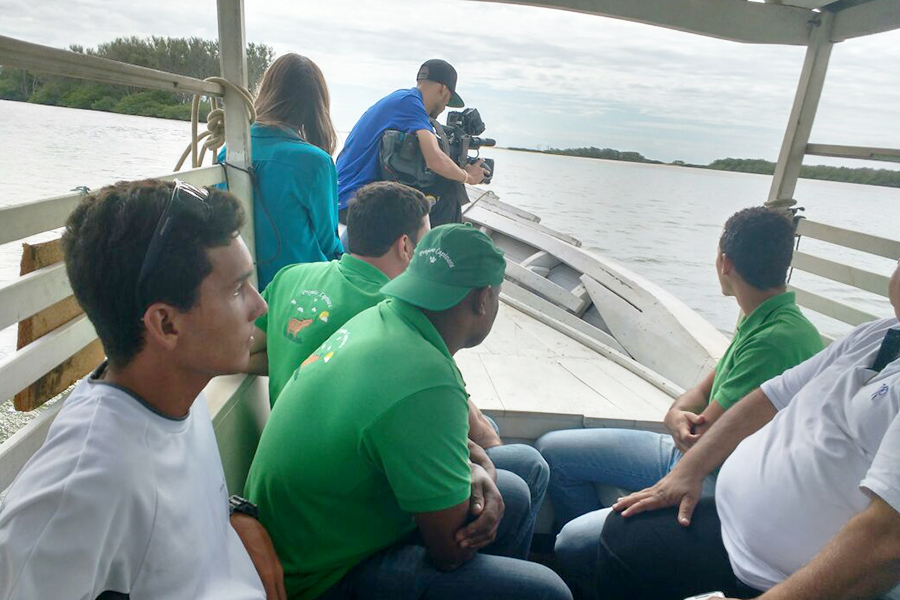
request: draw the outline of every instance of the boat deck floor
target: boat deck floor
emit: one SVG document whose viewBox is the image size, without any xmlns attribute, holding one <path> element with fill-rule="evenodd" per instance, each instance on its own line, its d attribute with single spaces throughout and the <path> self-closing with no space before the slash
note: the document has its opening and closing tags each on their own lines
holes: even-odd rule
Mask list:
<svg viewBox="0 0 900 600">
<path fill-rule="evenodd" d="M 506 304 L 502 303 L 491 333 L 480 346 L 458 352 L 455 358 L 464 377 L 473 403 L 499 423 L 503 437 L 532 440 L 549 430 L 586 427 L 620 427 L 664 431 L 662 420 L 673 399 L 670 395 L 623 367 L 586 346 Z"/>
</svg>

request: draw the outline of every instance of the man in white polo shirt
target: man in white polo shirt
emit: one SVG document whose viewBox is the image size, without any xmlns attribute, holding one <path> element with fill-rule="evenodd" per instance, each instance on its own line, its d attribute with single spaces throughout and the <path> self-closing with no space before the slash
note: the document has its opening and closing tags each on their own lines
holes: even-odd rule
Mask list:
<svg viewBox="0 0 900 600">
<path fill-rule="evenodd" d="M 771 600 L 900 598 L 900 379 L 900 264 L 888 284 L 895 317 L 866 323 L 812 358 L 763 384 L 722 417 L 663 480 L 654 486 L 619 500 L 600 535 L 597 585 L 599 598 L 676 598 L 717 590 L 734 597 L 760 597 Z M 702 479 L 720 465 L 715 501 L 700 499 Z"/>
</svg>

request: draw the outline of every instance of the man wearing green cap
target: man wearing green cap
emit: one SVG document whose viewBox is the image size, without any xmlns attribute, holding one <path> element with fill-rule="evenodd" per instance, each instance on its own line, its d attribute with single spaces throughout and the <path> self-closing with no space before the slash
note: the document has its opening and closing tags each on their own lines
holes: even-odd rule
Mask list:
<svg viewBox="0 0 900 600">
<path fill-rule="evenodd" d="M 467 399 L 464 382 L 452 356 L 459 350 L 480 344 L 490 331 L 499 307 L 499 289 L 505 269 L 504 257 L 487 236 L 466 224 L 437 227 L 421 239 L 408 269 L 381 289 L 390 298 L 350 320 L 306 360 L 283 389 L 262 437 L 247 482 L 247 495 L 260 506 L 260 521 L 268 527 L 284 567 L 289 597 L 303 598 L 383 597 L 434 598 L 572 598 L 562 581 L 548 568 L 522 560 L 530 541 L 530 503 L 504 501 L 497 489 L 508 479 L 523 482 L 509 472 L 497 471 L 497 484 L 485 470 L 469 461 Z"/>
</svg>

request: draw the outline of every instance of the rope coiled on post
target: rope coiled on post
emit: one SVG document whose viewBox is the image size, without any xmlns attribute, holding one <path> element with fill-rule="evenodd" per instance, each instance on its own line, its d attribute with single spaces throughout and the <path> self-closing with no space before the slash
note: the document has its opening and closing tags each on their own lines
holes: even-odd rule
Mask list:
<svg viewBox="0 0 900 600">
<path fill-rule="evenodd" d="M 219 99 L 211 96 L 211 110 L 207 116 L 206 131 L 198 134 L 199 124 L 199 114 L 201 95 L 197 93 L 192 100 L 191 117 L 192 139 L 175 166 L 174 171 L 179 171 L 190 154 L 192 168 L 197 168 L 201 166 L 208 149 L 212 154 L 212 164 L 217 164 L 217 151 L 225 142 L 225 116 L 224 107 L 219 107 Z M 256 112 L 252 96 L 247 89 L 221 77 L 208 77 L 204 81 L 212 83 L 217 83 L 238 93 L 244 101 L 248 114 L 250 124 L 256 121 Z"/>
</svg>

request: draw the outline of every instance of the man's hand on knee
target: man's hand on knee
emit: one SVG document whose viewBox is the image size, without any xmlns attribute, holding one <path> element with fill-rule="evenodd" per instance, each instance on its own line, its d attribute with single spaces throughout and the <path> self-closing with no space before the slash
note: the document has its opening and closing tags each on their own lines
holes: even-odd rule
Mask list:
<svg viewBox="0 0 900 600">
<path fill-rule="evenodd" d="M 643 512 L 679 505 L 677 520 L 683 526 L 689 526 L 694 509 L 701 496 L 703 480 L 677 467 L 656 484 L 650 487 L 619 499 L 613 506 L 614 510 L 621 513 L 624 518 Z"/>
<path fill-rule="evenodd" d="M 474 462 L 471 466 L 472 472 L 472 494 L 470 498 L 470 515 L 475 519 L 457 532 L 456 539 L 460 547 L 477 550 L 486 546 L 493 542 L 496 537 L 498 527 L 503 516 L 505 507 L 502 497 L 494 481 L 486 471 Z"/>
</svg>

